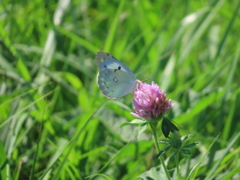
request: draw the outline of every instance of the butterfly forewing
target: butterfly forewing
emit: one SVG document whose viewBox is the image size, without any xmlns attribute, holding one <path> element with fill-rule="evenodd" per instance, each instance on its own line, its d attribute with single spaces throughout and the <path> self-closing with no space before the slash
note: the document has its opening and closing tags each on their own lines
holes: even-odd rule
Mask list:
<svg viewBox="0 0 240 180">
<path fill-rule="evenodd" d="M 131 70 L 129 70 L 126 66 L 111 55 L 105 52 L 101 51 L 97 52 L 97 60 L 99 71 L 106 69 L 117 69 L 123 71 L 127 73 L 135 78 L 136 78 L 134 74 L 133 74 Z"/>
</svg>

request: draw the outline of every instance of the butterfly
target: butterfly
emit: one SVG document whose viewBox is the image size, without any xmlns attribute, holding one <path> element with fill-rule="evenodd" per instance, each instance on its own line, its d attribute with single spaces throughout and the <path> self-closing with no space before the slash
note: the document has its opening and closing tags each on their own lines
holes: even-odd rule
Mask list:
<svg viewBox="0 0 240 180">
<path fill-rule="evenodd" d="M 96 58 L 99 72 L 98 75 L 98 86 L 99 88 L 103 93 L 106 97 L 113 99 L 121 97 L 133 91 L 137 85 L 138 81 L 132 71 L 127 68 L 126 66 L 111 55 L 107 53 L 102 51 L 98 51 L 96 54 Z"/>
</svg>

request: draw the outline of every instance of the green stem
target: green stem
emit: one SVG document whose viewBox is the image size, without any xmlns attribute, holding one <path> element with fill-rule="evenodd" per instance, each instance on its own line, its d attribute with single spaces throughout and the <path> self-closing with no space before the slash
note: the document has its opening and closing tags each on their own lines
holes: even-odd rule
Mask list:
<svg viewBox="0 0 240 180">
<path fill-rule="evenodd" d="M 181 177 L 180 173 L 179 164 L 179 157 L 178 152 L 175 157 L 175 161 L 177 168 L 177 172 L 179 179 Z"/>
<path fill-rule="evenodd" d="M 157 126 L 157 122 L 153 123 L 150 123 L 151 128 L 153 133 L 155 144 L 157 148 L 158 152 L 160 152 L 160 149 L 157 136 L 157 128 L 156 128 Z M 172 180 L 171 179 L 166 166 L 164 160 L 162 156 L 160 156 L 160 161 L 164 169 L 166 175 L 168 179 L 168 180 Z"/>
</svg>

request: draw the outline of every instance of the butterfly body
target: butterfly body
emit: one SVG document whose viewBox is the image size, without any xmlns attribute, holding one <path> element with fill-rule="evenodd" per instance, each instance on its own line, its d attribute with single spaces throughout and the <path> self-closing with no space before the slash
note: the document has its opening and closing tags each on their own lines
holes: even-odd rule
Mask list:
<svg viewBox="0 0 240 180">
<path fill-rule="evenodd" d="M 98 78 L 98 85 L 103 94 L 109 98 L 118 98 L 123 96 L 131 92 L 135 89 L 138 80 L 136 78 L 132 71 L 127 68 L 126 66 L 111 55 L 105 52 L 101 51 L 100 51 L 98 52 L 97 53 L 97 58 L 96 56 L 99 71 Z"/>
</svg>

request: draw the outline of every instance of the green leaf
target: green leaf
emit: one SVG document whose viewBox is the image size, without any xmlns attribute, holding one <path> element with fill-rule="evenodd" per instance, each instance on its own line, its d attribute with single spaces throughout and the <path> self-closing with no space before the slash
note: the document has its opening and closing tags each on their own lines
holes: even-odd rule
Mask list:
<svg viewBox="0 0 240 180">
<path fill-rule="evenodd" d="M 132 124 L 139 124 L 146 123 L 146 121 L 139 119 L 135 119 L 130 122 Z"/>
<path fill-rule="evenodd" d="M 183 147 L 184 148 L 190 148 L 195 146 L 199 143 L 192 143 L 190 144 L 189 144 Z"/>
<path fill-rule="evenodd" d="M 187 136 L 182 137 L 182 141 L 187 140 L 185 139 L 189 139 L 187 138 L 191 136 L 189 135 L 185 135 Z"/>
<path fill-rule="evenodd" d="M 168 147 L 162 150 L 156 155 L 156 159 L 157 159 L 161 156 L 165 154 L 171 147 L 171 146 Z"/>
<path fill-rule="evenodd" d="M 170 132 L 170 128 L 167 120 L 165 120 L 165 117 L 162 121 L 162 132 L 166 138 L 168 137 Z"/>
<path fill-rule="evenodd" d="M 190 155 L 191 155 L 191 151 L 188 149 L 186 149 L 182 148 L 181 150 L 183 154 Z"/>
<path fill-rule="evenodd" d="M 165 137 L 168 138 L 170 132 L 174 133 L 172 132 L 176 131 L 180 131 L 179 130 L 170 120 L 171 119 L 169 119 L 165 117 L 164 117 L 162 121 L 162 131 Z"/>
<path fill-rule="evenodd" d="M 169 159 L 170 162 L 179 152 L 179 150 L 177 150 Z"/>
<path fill-rule="evenodd" d="M 159 141 L 159 143 L 167 145 L 170 145 L 170 143 L 166 141 Z"/>
<path fill-rule="evenodd" d="M 120 127 L 122 127 L 128 125 L 138 124 L 142 124 L 145 125 L 145 121 L 144 121 L 140 119 L 135 119 L 129 122 L 125 122 L 120 125 Z"/>
</svg>

